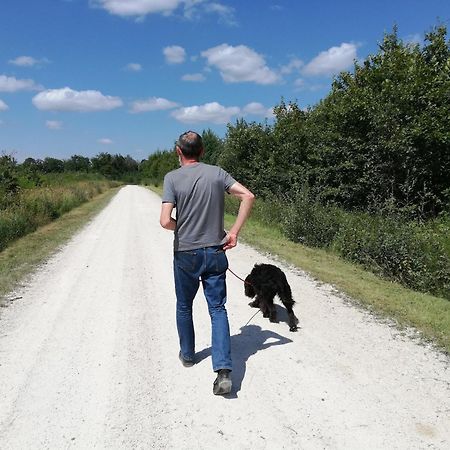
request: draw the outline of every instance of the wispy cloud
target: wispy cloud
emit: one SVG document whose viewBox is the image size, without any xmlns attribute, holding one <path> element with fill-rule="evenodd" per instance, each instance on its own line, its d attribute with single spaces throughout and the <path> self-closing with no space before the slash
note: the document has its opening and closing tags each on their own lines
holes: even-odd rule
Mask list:
<svg viewBox="0 0 450 450">
<path fill-rule="evenodd" d="M 5 111 L 9 109 L 9 107 L 4 101 L 0 99 L 0 111 Z"/>
<path fill-rule="evenodd" d="M 151 14 L 158 13 L 166 15 L 172 13 L 182 2 L 182 0 L 90 0 L 90 5 L 93 7 L 98 7 L 104 9 L 113 15 L 117 15 L 123 17 L 144 16 Z"/>
<path fill-rule="evenodd" d="M 114 143 L 110 138 L 101 138 L 97 140 L 97 142 L 103 145 L 110 145 Z"/>
<path fill-rule="evenodd" d="M 222 4 L 217 2 L 205 2 L 203 6 L 203 11 L 208 14 L 215 14 L 219 17 L 219 21 L 229 26 L 235 26 L 238 24 L 235 16 L 235 12 L 234 8 Z M 189 16 L 188 9 L 185 9 L 185 16 Z"/>
<path fill-rule="evenodd" d="M 195 82 L 202 82 L 206 80 L 206 77 L 201 73 L 195 73 L 191 74 L 186 74 L 181 77 L 181 79 L 184 81 Z"/>
<path fill-rule="evenodd" d="M 208 65 L 218 69 L 224 81 L 229 83 L 244 82 L 253 82 L 264 85 L 276 83 L 280 81 L 280 76 L 266 65 L 264 57 L 245 45 L 233 46 L 226 44 L 222 44 L 202 52 L 200 55 L 207 59 Z"/>
<path fill-rule="evenodd" d="M 240 108 L 235 106 L 226 107 L 216 102 L 213 102 L 202 105 L 197 105 L 179 108 L 170 114 L 177 120 L 183 123 L 192 123 L 209 122 L 217 124 L 225 124 L 229 122 L 233 116 L 239 115 L 240 111 Z"/>
<path fill-rule="evenodd" d="M 302 74 L 307 76 L 324 75 L 333 75 L 350 68 L 353 64 L 355 59 L 357 59 L 357 45 L 352 43 L 342 43 L 340 46 L 336 46 L 320 53 L 307 64 L 302 70 Z"/>
<path fill-rule="evenodd" d="M 304 62 L 298 58 L 296 57 L 292 57 L 288 64 L 285 65 L 280 67 L 280 73 L 284 75 L 290 74 L 295 71 L 297 71 L 302 67 L 304 66 Z"/>
<path fill-rule="evenodd" d="M 180 46 L 176 45 L 172 45 L 174 46 L 168 46 L 163 49 L 163 53 L 165 57 L 166 62 L 169 64 L 179 64 L 184 62 L 186 57 L 186 52 L 184 48 Z"/>
<path fill-rule="evenodd" d="M 19 56 L 14 59 L 8 61 L 8 63 L 14 65 L 22 67 L 30 67 L 47 63 L 50 62 L 45 58 L 37 59 L 33 57 L 29 56 Z"/>
<path fill-rule="evenodd" d="M 111 14 L 123 17 L 134 17 L 141 19 L 150 14 L 160 14 L 165 16 L 169 16 L 178 13 L 179 17 L 183 17 L 189 20 L 197 19 L 203 15 L 208 14 L 217 16 L 220 22 L 230 25 L 236 25 L 234 13 L 234 8 L 216 1 L 204 0 L 88 0 L 91 7 L 104 9 Z"/>
<path fill-rule="evenodd" d="M 63 124 L 61 121 L 53 120 L 47 120 L 46 123 L 46 127 L 49 129 L 54 130 L 58 130 L 62 129 Z"/>
<path fill-rule="evenodd" d="M 147 99 L 134 101 L 131 105 L 130 112 L 135 113 L 139 113 L 151 111 L 166 110 L 175 108 L 181 105 L 177 103 L 164 98 L 156 97 L 152 97 Z"/>
<path fill-rule="evenodd" d="M 419 44 L 419 45 L 423 43 L 423 38 L 421 34 L 419 33 L 414 33 L 416 34 L 411 34 L 406 36 L 404 39 L 404 40 L 406 43 L 416 45 L 414 44 Z"/>
<path fill-rule="evenodd" d="M 32 102 L 36 108 L 41 110 L 64 111 L 90 112 L 111 110 L 119 107 L 123 105 L 122 100 L 118 97 L 104 95 L 100 92 L 95 90 L 77 91 L 67 87 L 59 89 L 51 89 L 41 92 L 32 98 Z"/>
<path fill-rule="evenodd" d="M 14 77 L 10 77 L 5 75 L 0 75 L 0 92 L 13 92 L 26 90 L 25 91 L 41 90 L 43 87 L 37 84 L 31 79 L 18 79 Z"/>
<path fill-rule="evenodd" d="M 126 65 L 124 69 L 131 72 L 138 72 L 142 70 L 142 65 L 138 63 L 130 63 Z"/>
</svg>

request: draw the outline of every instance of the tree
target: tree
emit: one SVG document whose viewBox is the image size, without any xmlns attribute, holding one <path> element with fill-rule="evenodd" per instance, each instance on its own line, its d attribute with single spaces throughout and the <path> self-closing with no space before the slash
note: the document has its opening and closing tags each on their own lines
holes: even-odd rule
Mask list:
<svg viewBox="0 0 450 450">
<path fill-rule="evenodd" d="M 42 165 L 42 169 L 44 173 L 62 173 L 64 170 L 64 161 L 56 158 L 50 157 L 46 157 L 43 161 Z"/>
<path fill-rule="evenodd" d="M 208 164 L 216 165 L 218 160 L 223 150 L 223 142 L 211 129 L 207 129 L 202 132 L 202 138 L 204 150 L 204 154 L 202 158 L 202 161 Z"/>
<path fill-rule="evenodd" d="M 79 172 L 89 172 L 89 171 L 91 167 L 91 163 L 90 158 L 79 155 L 72 155 L 70 159 L 66 160 L 64 164 L 65 168 L 66 171 Z"/>
</svg>

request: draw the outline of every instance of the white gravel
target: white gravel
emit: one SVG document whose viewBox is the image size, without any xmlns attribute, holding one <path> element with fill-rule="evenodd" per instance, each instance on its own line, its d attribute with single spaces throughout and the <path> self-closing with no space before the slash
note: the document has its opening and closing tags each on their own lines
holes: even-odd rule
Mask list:
<svg viewBox="0 0 450 450">
<path fill-rule="evenodd" d="M 334 294 L 332 287 L 318 284 L 300 272 L 284 268 L 297 302 L 295 309 L 302 329 L 292 334 L 285 322 L 273 324 L 259 314 L 244 326 L 255 310 L 248 307 L 241 280 L 228 276 L 228 308 L 232 338 L 234 365 L 232 394 L 228 398 L 212 395 L 213 375 L 210 358 L 210 323 L 203 295 L 199 293 L 194 307 L 199 364 L 187 369 L 179 363 L 172 270 L 172 233 L 159 228 L 160 198 L 142 187 L 128 186 L 122 189 L 105 209 L 34 275 L 29 285 L 14 295 L 23 297 L 0 311 L 0 449 L 11 449 L 285 449 L 448 449 L 450 445 L 450 377 L 447 357 L 410 339 Z M 228 253 L 231 270 L 244 277 L 255 263 L 272 261 L 249 247 L 242 244 Z"/>
</svg>

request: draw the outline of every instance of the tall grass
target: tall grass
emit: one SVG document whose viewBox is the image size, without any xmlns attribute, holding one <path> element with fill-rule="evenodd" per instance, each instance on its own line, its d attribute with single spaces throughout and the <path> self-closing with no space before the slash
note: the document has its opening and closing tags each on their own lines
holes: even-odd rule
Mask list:
<svg viewBox="0 0 450 450">
<path fill-rule="evenodd" d="M 108 189 L 119 184 L 116 182 L 104 180 L 80 181 L 73 181 L 73 178 L 60 178 L 47 180 L 48 187 L 38 187 L 21 191 L 0 210 L 0 251 L 6 248 L 10 242 L 29 233 L 34 231 L 39 227 L 46 224 Z"/>
</svg>

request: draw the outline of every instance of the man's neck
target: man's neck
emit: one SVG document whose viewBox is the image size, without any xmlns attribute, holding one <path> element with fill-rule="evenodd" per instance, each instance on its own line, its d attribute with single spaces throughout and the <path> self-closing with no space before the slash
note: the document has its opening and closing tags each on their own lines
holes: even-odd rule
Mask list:
<svg viewBox="0 0 450 450">
<path fill-rule="evenodd" d="M 195 164 L 199 162 L 199 160 L 193 159 L 187 159 L 183 158 L 181 161 L 181 166 L 185 166 Z"/>
</svg>

